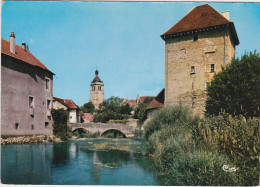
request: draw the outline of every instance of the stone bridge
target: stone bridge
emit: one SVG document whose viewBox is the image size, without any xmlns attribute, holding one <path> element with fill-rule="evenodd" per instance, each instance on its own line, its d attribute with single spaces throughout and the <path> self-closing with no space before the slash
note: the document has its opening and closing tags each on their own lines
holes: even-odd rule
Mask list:
<svg viewBox="0 0 260 187">
<path fill-rule="evenodd" d="M 115 130 L 119 131 L 125 135 L 127 137 L 132 137 L 134 136 L 135 128 L 136 128 L 135 126 L 125 125 L 117 124 L 99 123 L 73 123 L 75 124 L 71 124 L 72 130 L 73 131 L 77 130 L 78 129 L 83 129 L 92 134 L 94 133 L 98 133 L 101 135 L 107 131 L 111 130 Z"/>
</svg>

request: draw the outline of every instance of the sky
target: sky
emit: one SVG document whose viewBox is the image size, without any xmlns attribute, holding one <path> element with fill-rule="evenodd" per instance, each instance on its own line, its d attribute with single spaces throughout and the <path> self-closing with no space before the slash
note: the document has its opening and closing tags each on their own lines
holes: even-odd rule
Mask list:
<svg viewBox="0 0 260 187">
<path fill-rule="evenodd" d="M 9 1 L 2 5 L 1 37 L 9 41 L 11 32 L 15 32 L 16 38 L 16 44 L 27 43 L 31 52 L 54 73 L 53 95 L 57 97 L 71 99 L 80 106 L 89 101 L 90 91 L 90 84 L 95 76 L 95 70 L 98 69 L 100 78 L 104 83 L 105 99 L 114 96 L 130 99 L 136 99 L 137 95 L 144 96 L 156 96 L 164 87 L 165 44 L 160 35 L 164 33 L 195 7 L 206 3 L 182 2 L 71 2 L 16 1 Z M 236 49 L 235 57 L 240 57 L 243 53 L 260 49 L 260 4 L 254 3 L 208 3 L 219 12 L 230 10 L 230 20 L 234 22 L 240 42 Z"/>
</svg>

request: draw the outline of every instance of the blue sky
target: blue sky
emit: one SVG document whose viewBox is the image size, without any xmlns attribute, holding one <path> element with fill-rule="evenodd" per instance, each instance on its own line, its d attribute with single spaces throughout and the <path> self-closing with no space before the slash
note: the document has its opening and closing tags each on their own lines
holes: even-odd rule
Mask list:
<svg viewBox="0 0 260 187">
<path fill-rule="evenodd" d="M 30 51 L 51 70 L 56 74 L 54 77 L 54 96 L 64 98 L 71 98 L 77 105 L 81 105 L 89 101 L 90 87 L 90 83 L 93 79 L 95 70 L 98 69 L 100 77 L 105 85 L 105 99 L 114 96 L 118 96 L 122 98 L 135 99 L 138 94 L 144 96 L 156 96 L 164 86 L 164 42 L 159 36 L 170 28 L 189 12 L 194 7 L 206 3 L 140 2 L 28 2 L 23 1 L 17 2 L 5 2 L 2 7 L 2 21 L 1 30 L 2 38 L 9 40 L 10 32 L 15 32 L 16 36 L 16 43 L 20 45 L 23 42 L 28 43 Z M 246 52 L 260 49 L 260 4 L 252 3 L 208 3 L 219 12 L 230 10 L 230 20 L 234 21 L 240 42 L 240 44 L 236 49 L 236 56 L 239 57 Z"/>
</svg>

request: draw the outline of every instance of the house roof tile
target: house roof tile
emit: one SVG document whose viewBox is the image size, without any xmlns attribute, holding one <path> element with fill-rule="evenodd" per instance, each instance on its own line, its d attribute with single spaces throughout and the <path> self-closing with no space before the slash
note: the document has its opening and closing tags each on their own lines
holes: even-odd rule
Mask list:
<svg viewBox="0 0 260 187">
<path fill-rule="evenodd" d="M 150 103 L 146 108 L 147 110 L 161 107 L 164 105 L 164 97 L 165 89 L 162 89 L 162 90 Z"/>
<path fill-rule="evenodd" d="M 28 50 L 24 50 L 21 46 L 17 45 L 15 45 L 15 54 L 11 53 L 10 50 L 10 42 L 4 39 L 1 39 L 1 53 L 17 59 L 31 65 L 39 67 L 52 73 L 53 75 L 54 73 L 52 72 L 42 63 Z"/>
<path fill-rule="evenodd" d="M 53 97 L 54 99 L 55 100 L 62 104 L 63 105 L 70 109 L 78 109 L 79 107 L 70 99 L 63 99 L 55 97 Z"/>
<path fill-rule="evenodd" d="M 82 117 L 84 119 L 88 121 L 93 122 L 94 120 L 94 116 L 90 113 L 84 113 Z"/>
</svg>

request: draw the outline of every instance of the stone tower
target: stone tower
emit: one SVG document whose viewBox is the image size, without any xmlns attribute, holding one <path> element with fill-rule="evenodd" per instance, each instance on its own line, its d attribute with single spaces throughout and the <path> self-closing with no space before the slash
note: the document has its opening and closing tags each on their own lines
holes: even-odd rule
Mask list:
<svg viewBox="0 0 260 187">
<path fill-rule="evenodd" d="M 233 22 L 229 21 L 229 11 L 225 11 L 222 15 L 209 5 L 205 5 L 197 6 L 166 32 L 160 36 L 165 42 L 165 105 L 171 104 L 172 105 L 182 104 L 190 107 L 194 114 L 198 114 L 199 116 L 203 116 L 205 108 L 206 94 L 206 90 L 214 75 L 220 71 L 222 66 L 230 63 L 235 53 L 235 46 L 239 44 L 239 40 Z"/>
<path fill-rule="evenodd" d="M 102 81 L 100 79 L 98 75 L 98 70 L 96 70 L 95 73 L 95 77 L 91 83 L 90 99 L 90 103 L 91 101 L 94 105 L 96 110 L 97 108 L 98 110 L 99 104 L 101 104 L 104 100 L 104 85 Z"/>
</svg>

